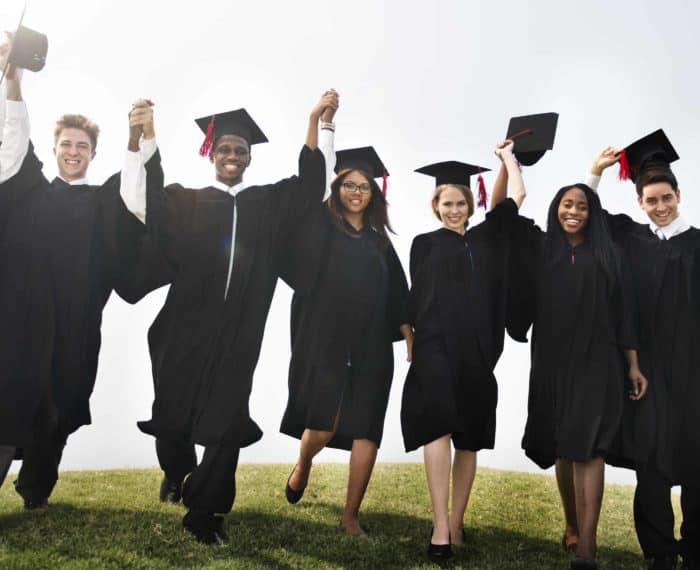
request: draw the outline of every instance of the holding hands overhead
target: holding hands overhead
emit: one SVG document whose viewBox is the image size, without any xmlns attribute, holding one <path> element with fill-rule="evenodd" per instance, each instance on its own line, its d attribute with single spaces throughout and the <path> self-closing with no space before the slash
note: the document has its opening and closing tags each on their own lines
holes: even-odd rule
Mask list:
<svg viewBox="0 0 700 570">
<path fill-rule="evenodd" d="M 139 141 L 142 134 L 145 139 L 151 139 L 155 137 L 153 109 L 154 103 L 148 99 L 138 99 L 133 104 L 128 116 L 129 118 L 129 151 L 137 151 L 139 148 Z"/>
<path fill-rule="evenodd" d="M 338 108 L 339 104 L 339 94 L 334 89 L 330 89 L 325 91 L 321 98 L 312 110 L 311 115 L 317 122 L 320 118 L 325 122 L 330 122 Z M 327 117 L 331 117 L 328 120 Z"/>
<path fill-rule="evenodd" d="M 513 148 L 514 144 L 512 140 L 506 139 L 496 145 L 494 152 L 502 162 L 508 158 L 513 156 Z"/>
</svg>

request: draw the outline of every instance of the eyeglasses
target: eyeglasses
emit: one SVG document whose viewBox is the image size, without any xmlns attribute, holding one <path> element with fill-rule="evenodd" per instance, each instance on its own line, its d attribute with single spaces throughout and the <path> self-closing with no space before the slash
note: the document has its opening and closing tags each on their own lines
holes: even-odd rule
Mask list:
<svg viewBox="0 0 700 570">
<path fill-rule="evenodd" d="M 357 184 L 351 181 L 346 181 L 342 183 L 342 186 L 345 191 L 350 193 L 358 191 L 364 194 L 369 194 L 371 191 L 371 187 L 369 183 L 365 183 Z"/>
</svg>

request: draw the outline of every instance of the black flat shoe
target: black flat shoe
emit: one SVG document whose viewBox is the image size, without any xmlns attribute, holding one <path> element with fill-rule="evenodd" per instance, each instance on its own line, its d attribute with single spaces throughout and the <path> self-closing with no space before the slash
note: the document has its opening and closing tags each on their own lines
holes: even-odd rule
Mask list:
<svg viewBox="0 0 700 570">
<path fill-rule="evenodd" d="M 654 558 L 650 567 L 653 570 L 675 570 L 677 567 L 677 556 L 659 556 L 661 557 Z"/>
<path fill-rule="evenodd" d="M 596 560 L 583 559 L 579 558 L 574 558 L 576 559 L 571 560 L 570 567 L 573 570 L 597 570 L 598 566 Z"/>
<path fill-rule="evenodd" d="M 207 513 L 188 511 L 183 520 L 183 527 L 194 536 L 197 541 L 205 545 L 222 546 L 226 544 L 228 538 L 223 531 L 223 517 Z"/>
<path fill-rule="evenodd" d="M 430 561 L 439 565 L 446 564 L 453 556 L 451 544 L 446 544 L 436 545 L 429 541 L 427 552 L 427 555 Z"/>
<path fill-rule="evenodd" d="M 447 563 L 453 556 L 451 541 L 447 544 L 436 545 L 432 543 L 433 528 L 431 528 L 429 543 L 427 550 L 427 555 L 430 561 L 441 566 L 446 565 Z"/>
<path fill-rule="evenodd" d="M 291 488 L 289 482 L 296 469 L 296 464 L 293 469 L 288 478 L 285 489 L 285 496 L 289 504 L 295 504 L 299 502 L 303 496 L 306 486 L 299 490 L 295 490 Z"/>
<path fill-rule="evenodd" d="M 182 489 L 182 481 L 171 481 L 165 475 L 161 482 L 159 493 L 160 502 L 178 503 L 181 499 Z"/>
</svg>

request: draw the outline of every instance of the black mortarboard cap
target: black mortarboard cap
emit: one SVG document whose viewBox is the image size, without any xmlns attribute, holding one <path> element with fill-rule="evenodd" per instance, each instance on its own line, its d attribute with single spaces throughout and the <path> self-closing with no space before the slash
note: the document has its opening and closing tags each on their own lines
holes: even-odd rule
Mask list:
<svg viewBox="0 0 700 570">
<path fill-rule="evenodd" d="M 635 182 L 638 173 L 643 169 L 645 163 L 652 161 L 666 165 L 680 158 L 662 129 L 659 129 L 626 146 L 620 153 L 620 166 L 619 177 L 622 179 L 630 179 Z"/>
<path fill-rule="evenodd" d="M 445 184 L 454 184 L 463 185 L 471 188 L 470 179 L 472 175 L 478 174 L 477 205 L 486 208 L 486 191 L 483 179 L 480 174 L 491 170 L 487 168 L 455 161 L 446 161 L 428 165 L 415 170 L 415 172 L 435 177 L 436 181 L 436 187 Z"/>
<path fill-rule="evenodd" d="M 437 186 L 444 184 L 455 184 L 464 185 L 470 187 L 470 176 L 491 170 L 487 168 L 455 161 L 446 161 L 428 165 L 415 170 L 415 172 L 435 177 Z"/>
<path fill-rule="evenodd" d="M 529 166 L 534 164 L 549 150 L 553 148 L 559 114 L 553 112 L 515 117 L 511 118 L 508 127 L 506 138 L 514 141 L 514 147 L 513 152 L 517 159 L 522 165 Z"/>
<path fill-rule="evenodd" d="M 24 15 L 23 11 L 17 28 L 14 35 L 10 52 L 7 58 L 6 64 L 0 77 L 0 83 L 5 76 L 9 65 L 13 65 L 19 68 L 26 69 L 35 72 L 40 71 L 45 65 L 48 48 L 48 40 L 46 35 L 21 25 Z"/>
<path fill-rule="evenodd" d="M 268 142 L 268 139 L 259 127 L 245 109 L 241 108 L 236 110 L 203 117 L 194 120 L 205 135 L 205 140 L 200 149 L 200 154 L 204 156 L 208 155 L 215 140 L 222 135 L 230 134 L 239 136 L 247 141 L 251 145 Z"/>
<path fill-rule="evenodd" d="M 368 174 L 373 178 L 381 178 L 388 177 L 389 174 L 377 153 L 372 146 L 340 150 L 336 152 L 336 160 L 335 173 L 348 169 L 360 170 Z"/>
</svg>

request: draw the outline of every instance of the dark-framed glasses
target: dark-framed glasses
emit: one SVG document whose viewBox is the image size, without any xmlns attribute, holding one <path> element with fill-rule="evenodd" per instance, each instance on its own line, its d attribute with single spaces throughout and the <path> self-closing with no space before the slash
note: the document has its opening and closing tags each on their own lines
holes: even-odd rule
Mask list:
<svg viewBox="0 0 700 570">
<path fill-rule="evenodd" d="M 369 194 L 371 191 L 371 187 L 369 183 L 365 183 L 357 184 L 352 181 L 346 181 L 342 183 L 342 187 L 346 192 L 351 193 L 358 191 L 363 194 Z"/>
</svg>

